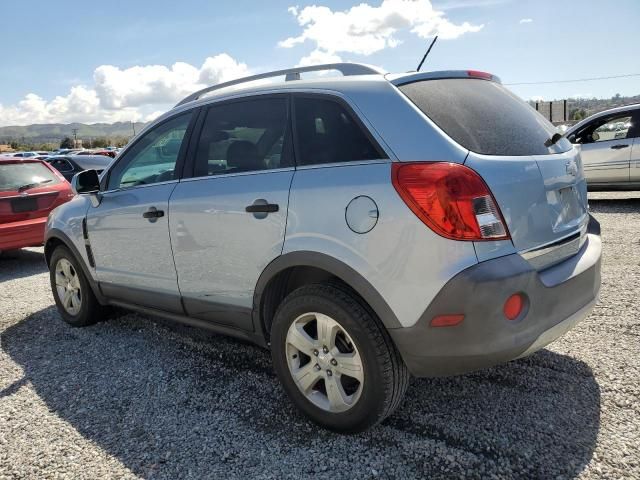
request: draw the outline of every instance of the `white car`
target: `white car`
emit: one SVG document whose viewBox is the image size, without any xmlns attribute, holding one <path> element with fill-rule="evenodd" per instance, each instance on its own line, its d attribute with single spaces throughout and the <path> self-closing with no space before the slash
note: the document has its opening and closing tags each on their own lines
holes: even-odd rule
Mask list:
<svg viewBox="0 0 640 480">
<path fill-rule="evenodd" d="M 592 115 L 569 129 L 565 134 L 566 138 L 572 143 L 581 145 L 583 162 L 585 175 L 590 189 L 614 189 L 633 190 L 640 189 L 640 103 L 608 110 Z"/>
</svg>

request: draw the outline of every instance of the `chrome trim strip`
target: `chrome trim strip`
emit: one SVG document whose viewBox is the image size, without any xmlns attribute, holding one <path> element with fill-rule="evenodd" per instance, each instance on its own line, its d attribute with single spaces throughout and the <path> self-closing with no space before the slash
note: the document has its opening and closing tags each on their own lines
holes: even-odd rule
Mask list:
<svg viewBox="0 0 640 480">
<path fill-rule="evenodd" d="M 123 187 L 121 188 L 102 191 L 98 192 L 101 194 L 107 194 L 117 192 L 126 191 L 130 191 L 135 189 L 144 188 L 161 185 L 164 185 L 174 183 L 178 183 L 179 181 L 178 179 L 172 180 L 147 184 L 128 187 Z"/>
<path fill-rule="evenodd" d="M 526 260 L 535 268 L 539 270 L 556 264 L 577 253 L 582 248 L 587 238 L 587 234 L 588 222 L 581 227 L 579 232 L 575 232 L 562 239 L 546 245 L 524 252 L 519 252 L 520 256 Z"/>
<path fill-rule="evenodd" d="M 256 170 L 241 172 L 222 173 L 213 175 L 200 176 L 196 177 L 187 177 L 180 179 L 180 183 L 210 179 L 221 178 L 225 178 L 243 176 L 274 173 L 281 172 L 293 171 L 296 169 L 293 167 L 283 167 L 280 168 Z"/>
</svg>

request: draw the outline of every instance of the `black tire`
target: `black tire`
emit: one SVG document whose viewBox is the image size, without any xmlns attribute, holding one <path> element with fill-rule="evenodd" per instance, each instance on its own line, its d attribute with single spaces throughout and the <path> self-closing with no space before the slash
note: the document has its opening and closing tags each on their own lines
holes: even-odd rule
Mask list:
<svg viewBox="0 0 640 480">
<path fill-rule="evenodd" d="M 59 312 L 65 322 L 74 327 L 83 327 L 95 324 L 104 319 L 107 310 L 98 302 L 78 261 L 66 246 L 58 246 L 51 255 L 50 264 L 50 283 L 54 299 Z M 63 305 L 58 293 L 56 286 L 56 265 L 63 259 L 69 261 L 78 277 L 80 288 L 81 301 L 79 310 L 77 314 L 73 315 L 68 312 Z"/>
<path fill-rule="evenodd" d="M 401 402 L 409 382 L 409 373 L 400 355 L 382 323 L 357 297 L 345 288 L 330 284 L 314 284 L 301 287 L 289 294 L 277 309 L 271 330 L 271 343 L 272 357 L 275 369 L 284 389 L 295 405 L 312 421 L 331 430 L 346 433 L 354 433 L 362 431 L 382 421 L 394 412 Z M 351 408 L 343 412 L 330 412 L 319 407 L 306 398 L 297 386 L 288 367 L 286 341 L 288 329 L 295 319 L 309 312 L 315 312 L 327 315 L 337 322 L 348 333 L 360 354 L 363 366 L 364 379 L 359 399 Z"/>
</svg>

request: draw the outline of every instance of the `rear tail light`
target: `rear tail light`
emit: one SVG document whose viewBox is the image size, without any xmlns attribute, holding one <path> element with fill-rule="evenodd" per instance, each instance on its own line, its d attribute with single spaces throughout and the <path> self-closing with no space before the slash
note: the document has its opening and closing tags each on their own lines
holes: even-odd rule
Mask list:
<svg viewBox="0 0 640 480">
<path fill-rule="evenodd" d="M 434 163 L 393 163 L 392 168 L 392 181 L 396 190 L 407 205 L 420 219 L 436 233 L 450 239 L 472 241 L 510 239 L 507 228 L 500 211 L 489 189 L 480 176 L 473 170 L 460 164 L 436 162 Z"/>
</svg>

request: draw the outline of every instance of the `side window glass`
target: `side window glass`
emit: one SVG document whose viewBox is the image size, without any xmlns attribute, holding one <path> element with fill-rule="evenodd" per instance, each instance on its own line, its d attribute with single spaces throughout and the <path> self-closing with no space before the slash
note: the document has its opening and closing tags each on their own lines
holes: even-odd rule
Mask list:
<svg viewBox="0 0 640 480">
<path fill-rule="evenodd" d="M 591 132 L 587 134 L 586 138 L 584 143 L 600 142 L 604 141 L 626 139 L 628 136 L 632 127 L 632 119 L 631 115 L 624 116 L 607 119 L 602 123 L 598 124 L 591 128 Z"/>
<path fill-rule="evenodd" d="M 192 113 L 190 112 L 174 118 L 156 127 L 144 135 L 126 154 L 111 171 L 108 184 L 108 189 L 114 189 L 131 187 L 169 181 L 175 178 L 175 168 L 180 150 Z"/>
<path fill-rule="evenodd" d="M 65 172 L 69 172 L 74 170 L 72 166 L 67 160 L 63 159 L 57 159 L 52 161 L 49 163 L 61 173 Z"/>
<path fill-rule="evenodd" d="M 285 98 L 263 98 L 211 106 L 207 113 L 198 145 L 194 176 L 198 177 L 222 174 L 272 169 L 291 166 L 292 162 L 288 153 L 286 136 L 288 120 L 287 111 L 287 103 Z"/>
<path fill-rule="evenodd" d="M 295 117 L 299 152 L 298 165 L 311 165 L 329 163 L 379 159 L 386 158 L 367 136 L 361 127 L 344 107 L 337 102 L 325 98 L 297 97 L 295 101 Z"/>
</svg>

